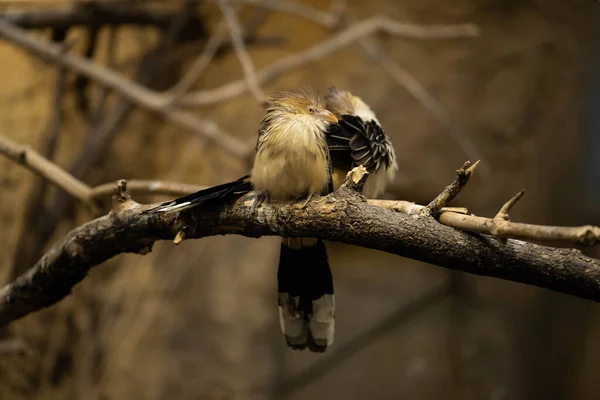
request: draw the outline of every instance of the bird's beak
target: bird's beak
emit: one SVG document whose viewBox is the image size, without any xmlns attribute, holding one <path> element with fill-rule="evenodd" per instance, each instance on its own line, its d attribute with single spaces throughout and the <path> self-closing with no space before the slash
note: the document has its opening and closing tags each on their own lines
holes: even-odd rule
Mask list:
<svg viewBox="0 0 600 400">
<path fill-rule="evenodd" d="M 331 112 L 327 110 L 323 110 L 321 114 L 322 116 L 327 122 L 332 123 L 334 124 L 338 122 L 338 120 L 336 116 Z"/>
</svg>

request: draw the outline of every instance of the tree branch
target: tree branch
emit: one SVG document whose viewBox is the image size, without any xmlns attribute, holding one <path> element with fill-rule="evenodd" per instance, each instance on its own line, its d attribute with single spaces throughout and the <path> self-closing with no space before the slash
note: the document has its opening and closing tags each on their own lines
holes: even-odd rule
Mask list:
<svg viewBox="0 0 600 400">
<path fill-rule="evenodd" d="M 600 227 L 590 225 L 575 227 L 547 226 L 510 222 L 507 213 L 522 196 L 524 192 L 520 192 L 506 203 L 494 218 L 488 218 L 469 215 L 468 209 L 460 207 L 447 207 L 446 205 L 466 184 L 477 163 L 473 164 L 467 162 L 457 172 L 457 179 L 448 186 L 427 206 L 401 200 L 391 200 L 369 199 L 368 203 L 384 209 L 409 215 L 436 216 L 440 223 L 469 232 L 487 234 L 491 235 L 502 241 L 509 238 L 563 245 L 593 246 L 600 243 Z M 16 143 L 0 134 L 0 153 L 4 155 L 54 184 L 93 209 L 93 201 L 109 195 L 114 191 L 114 183 L 107 183 L 91 188 L 30 148 Z M 163 194 L 175 196 L 183 196 L 205 188 L 207 186 L 152 180 L 133 180 L 128 182 L 128 190 L 137 194 Z"/>
<path fill-rule="evenodd" d="M 439 214 L 440 210 L 451 202 L 467 184 L 472 174 L 479 163 L 479 160 L 473 164 L 467 160 L 457 172 L 457 177 L 451 184 L 444 188 L 442 192 L 423 209 L 422 212 L 435 217 Z"/>
<path fill-rule="evenodd" d="M 242 30 L 235 11 L 229 3 L 229 0 L 218 0 L 218 5 L 229 28 L 232 43 L 237 57 L 243 69 L 250 91 L 259 104 L 264 104 L 266 97 L 261 89 L 256 76 L 256 72 L 254 64 L 246 49 Z"/>
<path fill-rule="evenodd" d="M 4 154 L 8 158 L 17 163 L 23 165 L 41 177 L 61 188 L 74 197 L 87 204 L 90 197 L 90 188 L 86 185 L 55 164 L 43 157 L 28 146 L 24 146 L 16 143 L 4 136 L 0 135 L 0 154 Z"/>
<path fill-rule="evenodd" d="M 490 237 L 474 235 L 445 226 L 431 217 L 413 216 L 393 212 L 371 205 L 359 194 L 367 174 L 358 167 L 351 172 L 342 187 L 332 194 L 313 201 L 304 210 L 299 203 L 285 204 L 266 204 L 251 214 L 255 193 L 246 194 L 231 204 L 207 204 L 182 214 L 143 214 L 150 206 L 139 205 L 131 199 L 124 181 L 120 181 L 113 197 L 113 210 L 108 214 L 73 230 L 51 248 L 31 269 L 11 283 L 0 289 L 0 325 L 4 325 L 32 312 L 54 304 L 69 294 L 73 286 L 82 280 L 91 268 L 121 253 L 147 254 L 156 240 L 171 240 L 185 227 L 185 240 L 216 235 L 235 234 L 253 237 L 270 235 L 283 236 L 310 236 L 375 249 L 426 262 L 446 268 L 528 284 L 600 302 L 600 261 L 586 257 L 580 251 L 572 249 L 557 249 L 514 240 L 510 240 L 504 245 Z"/>
<path fill-rule="evenodd" d="M 174 110 L 168 107 L 170 101 L 164 95 L 132 81 L 114 71 L 74 54 L 65 54 L 61 47 L 53 43 L 46 43 L 34 37 L 24 30 L 0 18 L 0 37 L 10 41 L 33 54 L 86 76 L 103 86 L 108 87 L 121 95 L 128 100 L 134 103 L 159 114 L 168 119 L 192 131 L 200 133 L 221 146 L 235 156 L 243 159 L 252 148 L 236 138 L 220 130 L 216 123 L 210 120 L 203 120 L 192 114 L 179 110 Z"/>
<path fill-rule="evenodd" d="M 430 26 L 422 25 L 406 24 L 381 16 L 375 16 L 352 25 L 311 47 L 305 50 L 287 57 L 257 72 L 256 77 L 258 84 L 265 84 L 283 73 L 318 60 L 355 42 L 374 33 L 383 32 L 396 36 L 420 39 L 442 39 L 478 36 L 479 29 L 474 24 L 452 25 L 434 25 Z M 247 79 L 240 79 L 213 89 L 205 90 L 189 93 L 181 98 L 181 104 L 192 106 L 209 105 L 224 101 L 246 92 L 250 88 Z"/>
<path fill-rule="evenodd" d="M 107 5 L 96 2 L 92 4 L 81 3 L 70 8 L 20 11 L 9 11 L 1 14 L 0 17 L 25 29 L 32 29 L 55 28 L 66 29 L 76 26 L 126 25 L 147 26 L 154 26 L 166 30 L 178 12 L 167 9 L 162 9 L 134 6 L 114 5 Z M 189 23 L 199 26 L 203 23 L 199 18 L 193 17 Z"/>
</svg>

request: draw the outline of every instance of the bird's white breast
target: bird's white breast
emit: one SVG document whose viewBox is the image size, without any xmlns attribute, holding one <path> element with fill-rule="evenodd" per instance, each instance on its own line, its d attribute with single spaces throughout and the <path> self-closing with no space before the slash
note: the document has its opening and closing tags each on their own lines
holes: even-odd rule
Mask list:
<svg viewBox="0 0 600 400">
<path fill-rule="evenodd" d="M 327 155 L 324 134 L 325 126 L 318 125 L 319 121 L 313 122 L 307 118 L 298 117 L 290 120 L 276 123 L 265 133 L 259 144 L 252 173 L 252 181 L 256 190 L 268 192 L 271 199 L 276 200 L 290 200 L 309 193 L 321 193 L 326 187 L 329 179 Z"/>
</svg>

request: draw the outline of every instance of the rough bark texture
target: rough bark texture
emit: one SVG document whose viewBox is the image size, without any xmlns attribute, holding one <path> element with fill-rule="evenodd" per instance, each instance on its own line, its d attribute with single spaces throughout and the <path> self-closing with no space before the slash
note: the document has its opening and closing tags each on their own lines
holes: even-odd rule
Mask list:
<svg viewBox="0 0 600 400">
<path fill-rule="evenodd" d="M 31 270 L 0 290 L 0 324 L 5 324 L 28 313 L 53 304 L 68 295 L 74 285 L 83 279 L 91 268 L 121 253 L 148 253 L 155 241 L 172 239 L 181 232 L 189 239 L 216 235 L 237 234 L 252 237 L 271 235 L 316 237 L 379 250 L 460 271 L 520 282 L 600 302 L 600 261 L 584 256 L 579 250 L 550 248 L 513 240 L 503 244 L 493 238 L 480 235 L 472 235 L 441 225 L 432 217 L 403 215 L 369 205 L 352 187 L 352 181 L 349 185 L 330 195 L 313 202 L 305 209 L 296 204 L 266 207 L 261 207 L 254 217 L 251 213 L 251 208 L 256 199 L 253 193 L 242 197 L 229 207 L 220 205 L 198 207 L 190 213 L 159 215 L 141 214 L 149 207 L 139 205 L 131 200 L 128 193 L 122 192 L 123 199 L 110 214 L 75 229 L 49 250 Z"/>
</svg>

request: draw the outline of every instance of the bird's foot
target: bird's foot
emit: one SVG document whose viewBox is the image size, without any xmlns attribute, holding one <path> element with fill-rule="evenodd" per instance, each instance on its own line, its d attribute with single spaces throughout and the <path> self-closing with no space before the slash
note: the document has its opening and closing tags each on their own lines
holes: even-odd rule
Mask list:
<svg viewBox="0 0 600 400">
<path fill-rule="evenodd" d="M 301 207 L 302 209 L 306 209 L 308 205 L 315 195 L 315 193 L 309 193 L 306 198 L 306 199 L 302 205 Z"/>
<path fill-rule="evenodd" d="M 251 215 L 255 215 L 254 214 L 257 208 L 261 206 L 264 202 L 269 200 L 269 197 L 268 192 L 262 192 L 258 193 L 251 207 Z"/>
</svg>

